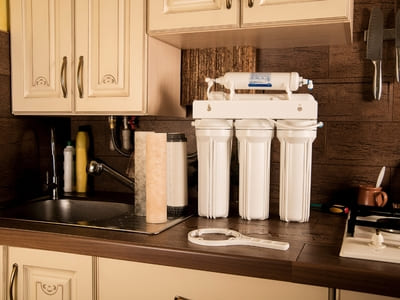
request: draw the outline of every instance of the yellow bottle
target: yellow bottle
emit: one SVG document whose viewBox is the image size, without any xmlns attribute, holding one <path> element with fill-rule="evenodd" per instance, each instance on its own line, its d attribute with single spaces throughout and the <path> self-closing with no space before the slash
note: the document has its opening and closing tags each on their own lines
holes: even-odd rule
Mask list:
<svg viewBox="0 0 400 300">
<path fill-rule="evenodd" d="M 76 138 L 76 192 L 81 193 L 87 193 L 87 173 L 86 168 L 88 160 L 89 138 L 88 133 L 84 131 L 78 131 Z"/>
</svg>

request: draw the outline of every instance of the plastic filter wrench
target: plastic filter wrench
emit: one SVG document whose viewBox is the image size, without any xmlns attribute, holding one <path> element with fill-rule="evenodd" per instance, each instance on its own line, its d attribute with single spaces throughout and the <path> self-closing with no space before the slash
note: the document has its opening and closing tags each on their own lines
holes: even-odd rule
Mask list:
<svg viewBox="0 0 400 300">
<path fill-rule="evenodd" d="M 193 243 L 205 246 L 222 246 L 243 245 L 260 247 L 273 249 L 280 250 L 289 250 L 289 243 L 285 242 L 275 241 L 264 239 L 255 238 L 244 235 L 234 230 L 221 228 L 205 228 L 191 231 L 188 234 L 188 240 Z M 215 239 L 218 234 L 219 238 L 223 237 L 224 239 Z"/>
</svg>

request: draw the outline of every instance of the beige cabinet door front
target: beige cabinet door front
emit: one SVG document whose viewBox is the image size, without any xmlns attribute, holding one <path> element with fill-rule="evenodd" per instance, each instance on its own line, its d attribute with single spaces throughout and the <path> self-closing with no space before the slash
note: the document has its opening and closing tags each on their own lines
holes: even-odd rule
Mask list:
<svg viewBox="0 0 400 300">
<path fill-rule="evenodd" d="M 10 282 L 14 299 L 25 300 L 93 300 L 93 278 L 92 257 L 88 256 L 78 255 L 49 251 L 10 247 L 9 250 L 9 259 L 8 266 Z M 12 272 L 15 276 L 11 276 Z"/>
<path fill-rule="evenodd" d="M 98 300 L 107 300 L 111 299 L 126 300 L 136 299 L 145 300 L 171 300 L 178 296 L 188 299 L 198 300 L 202 299 L 225 300 L 241 300 L 246 299 L 259 300 L 272 299 L 276 300 L 297 299 L 319 300 L 328 298 L 328 288 L 310 286 L 279 281 L 254 278 L 210 272 L 155 265 L 102 258 L 99 258 L 98 271 Z"/>
<path fill-rule="evenodd" d="M 242 1 L 242 27 L 257 27 L 264 26 L 267 24 L 283 24 L 294 25 L 311 24 L 314 22 L 320 22 L 325 19 L 328 22 L 350 20 L 351 8 L 352 0 L 257 0 L 247 1 Z M 296 31 L 296 27 L 292 30 Z"/>
<path fill-rule="evenodd" d="M 10 2 L 10 12 L 12 75 L 12 109 L 14 113 L 37 112 L 72 112 L 72 68 L 73 60 L 72 53 L 73 41 L 72 10 L 73 4 L 72 0 L 56 0 L 52 1 L 44 0 L 19 0 Z"/>
<path fill-rule="evenodd" d="M 152 0 L 148 2 L 148 28 L 149 32 L 166 31 L 179 31 L 184 32 L 217 28 L 219 29 L 239 27 L 240 5 L 240 0 Z"/>
<path fill-rule="evenodd" d="M 76 112 L 81 113 L 111 112 L 115 114 L 119 113 L 124 114 L 128 112 L 140 112 L 144 111 L 145 96 L 144 85 L 146 59 L 145 36 L 145 2 L 141 0 L 80 0 L 75 2 L 75 72 L 76 76 L 75 93 Z"/>
<path fill-rule="evenodd" d="M 389 297 L 380 295 L 357 292 L 346 290 L 338 290 L 339 298 L 339 300 L 395 300 L 400 298 Z"/>
</svg>

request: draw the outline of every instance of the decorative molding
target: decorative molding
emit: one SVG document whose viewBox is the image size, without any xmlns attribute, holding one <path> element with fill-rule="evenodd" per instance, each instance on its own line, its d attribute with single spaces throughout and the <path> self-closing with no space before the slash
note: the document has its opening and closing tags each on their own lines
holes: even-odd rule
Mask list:
<svg viewBox="0 0 400 300">
<path fill-rule="evenodd" d="M 260 0 L 259 6 L 271 5 L 275 5 L 288 4 L 295 4 L 299 2 L 311 2 L 324 1 L 322 0 Z"/>
<path fill-rule="evenodd" d="M 102 83 L 105 84 L 116 84 L 117 82 L 114 76 L 110 74 L 105 74 L 102 79 Z"/>
<path fill-rule="evenodd" d="M 197 11 L 202 11 L 217 10 L 221 9 L 221 2 L 226 0 L 164 0 L 164 13 L 190 12 Z"/>
<path fill-rule="evenodd" d="M 37 282 L 37 285 L 40 285 L 41 290 L 47 295 L 51 296 L 55 295 L 58 291 L 58 288 L 61 287 L 61 291 L 63 289 L 62 285 L 50 284 L 39 282 Z"/>
<path fill-rule="evenodd" d="M 40 76 L 36 78 L 34 82 L 33 86 L 49 86 L 49 83 L 46 77 L 42 76 Z"/>
</svg>

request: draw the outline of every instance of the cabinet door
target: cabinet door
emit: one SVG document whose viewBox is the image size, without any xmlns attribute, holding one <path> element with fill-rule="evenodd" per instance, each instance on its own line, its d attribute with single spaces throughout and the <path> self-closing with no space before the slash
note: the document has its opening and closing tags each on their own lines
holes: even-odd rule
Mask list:
<svg viewBox="0 0 400 300">
<path fill-rule="evenodd" d="M 380 295 L 363 293 L 345 290 L 339 290 L 339 295 L 338 299 L 341 300 L 395 300 L 400 298 L 396 298 L 384 296 Z"/>
<path fill-rule="evenodd" d="M 304 23 L 317 22 L 323 22 L 324 18 L 328 22 L 342 21 L 350 19 L 351 9 L 351 0 L 257 0 L 247 1 L 242 1 L 242 27 L 257 27 L 264 26 L 269 23 L 275 26 L 278 24 L 297 25 L 304 25 Z M 250 1 L 253 5 L 249 5 Z M 291 29 L 296 31 L 296 28 Z"/>
<path fill-rule="evenodd" d="M 141 112 L 145 110 L 145 97 L 144 82 L 146 57 L 145 52 L 145 5 L 143 0 L 80 0 L 75 2 L 75 89 L 75 112 L 84 113 L 109 112 L 125 114 L 129 112 Z"/>
<path fill-rule="evenodd" d="M 194 31 L 198 29 L 210 29 L 214 27 L 218 27 L 218 29 L 239 27 L 240 0 L 152 0 L 148 2 L 148 20 L 149 18 L 148 29 L 150 32 L 165 31 Z"/>
<path fill-rule="evenodd" d="M 93 294 L 92 279 L 93 275 L 92 262 L 92 257 L 88 256 L 78 255 L 49 251 L 9 247 L 9 261 L 8 268 L 10 274 L 13 270 L 16 274 L 13 286 L 14 299 L 54 300 L 88 300 L 93 299 Z"/>
<path fill-rule="evenodd" d="M 98 273 L 98 300 L 116 299 L 120 300 L 141 299 L 173 300 L 177 296 L 191 299 L 238 300 L 249 299 L 256 300 L 273 299 L 277 300 L 296 299 L 320 300 L 328 297 L 328 288 L 317 287 L 272 280 L 254 278 L 210 272 L 163 266 L 109 259 L 99 258 Z"/>
<path fill-rule="evenodd" d="M 5 256 L 5 246 L 1 246 L 0 244 L 0 300 L 6 300 L 6 280 L 5 276 L 6 272 L 6 265 L 7 265 L 4 258 Z"/>
<path fill-rule="evenodd" d="M 73 63 L 72 50 L 73 41 L 72 32 L 72 0 L 19 0 L 10 2 L 11 53 L 12 63 L 12 109 L 14 113 L 35 112 L 72 112 L 72 76 L 71 67 Z"/>
</svg>

